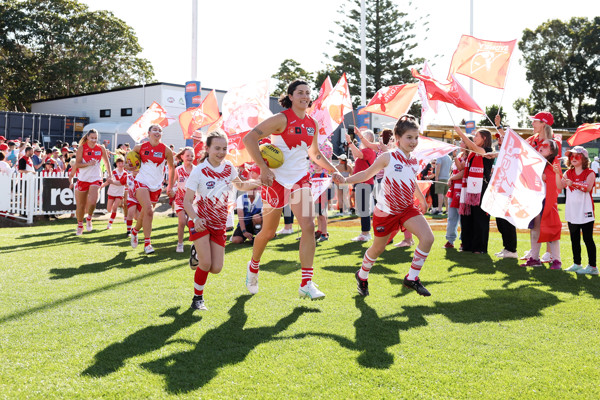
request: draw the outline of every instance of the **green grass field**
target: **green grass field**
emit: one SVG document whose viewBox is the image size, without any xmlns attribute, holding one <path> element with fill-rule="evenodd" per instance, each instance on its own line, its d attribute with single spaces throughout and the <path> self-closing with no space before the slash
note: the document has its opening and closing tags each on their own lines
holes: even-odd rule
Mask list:
<svg viewBox="0 0 600 400">
<path fill-rule="evenodd" d="M 176 235 L 175 218 L 157 218 L 153 238 L 156 254 L 145 256 L 141 246 L 131 250 L 121 221 L 110 231 L 99 230 L 105 223 L 96 223 L 94 232 L 75 237 L 73 220 L 62 220 L 32 228 L 0 228 L 0 397 L 8 399 L 33 398 L 146 399 L 180 398 L 235 399 L 241 398 L 506 399 L 600 399 L 600 278 L 543 269 L 521 269 L 516 261 L 443 250 L 443 232 L 435 232 L 435 244 L 420 277 L 433 295 L 426 299 L 402 288 L 401 279 L 408 270 L 413 251 L 390 247 L 377 261 L 369 280 L 371 296 L 357 297 L 354 274 L 368 245 L 349 242 L 359 228 L 330 226 L 331 240 L 318 245 L 315 266 L 315 281 L 328 297 L 316 303 L 297 297 L 300 275 L 295 234 L 273 240 L 265 254 L 260 275 L 260 293 L 248 296 L 244 284 L 246 263 L 250 255 L 250 245 L 227 245 L 224 272 L 210 276 L 204 292 L 209 311 L 192 313 L 189 307 L 193 293 L 193 273 L 188 266 L 188 243 L 184 254 L 175 253 Z M 571 265 L 569 237 L 563 235 L 562 250 L 564 267 Z M 490 234 L 490 255 L 502 248 L 499 233 Z M 527 235 L 519 233 L 519 253 L 529 248 Z"/>
</svg>

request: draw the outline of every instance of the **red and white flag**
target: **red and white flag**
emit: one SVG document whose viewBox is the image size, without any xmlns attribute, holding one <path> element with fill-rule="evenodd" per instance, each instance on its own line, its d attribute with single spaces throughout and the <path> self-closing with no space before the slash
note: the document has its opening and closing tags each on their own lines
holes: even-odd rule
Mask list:
<svg viewBox="0 0 600 400">
<path fill-rule="evenodd" d="M 205 98 L 199 106 L 194 108 L 190 108 L 180 114 L 179 119 L 180 125 L 185 139 L 193 138 L 196 131 L 205 126 L 216 122 L 220 116 L 215 90 L 212 90 Z"/>
<path fill-rule="evenodd" d="M 438 140 L 423 136 L 420 135 L 417 146 L 413 151 L 411 155 L 417 159 L 418 163 L 418 169 L 417 174 L 420 173 L 431 160 L 439 158 L 450 153 L 459 148 L 458 146 Z"/>
<path fill-rule="evenodd" d="M 542 208 L 542 202 L 546 194 L 545 184 L 542 179 L 542 175 L 547 162 L 538 152 L 511 129 L 508 130 L 498 156 L 490 182 L 481 202 L 481 208 L 492 216 L 503 218 L 509 221 L 517 228 L 526 229 L 530 221 L 539 214 Z"/>
<path fill-rule="evenodd" d="M 174 122 L 175 118 L 168 114 L 166 110 L 161 105 L 154 101 L 149 108 L 128 128 L 127 132 L 137 144 L 139 143 L 148 136 L 148 128 L 152 125 L 157 124 L 164 128 Z"/>
<path fill-rule="evenodd" d="M 323 102 L 331 92 L 333 88 L 330 77 L 327 76 L 320 89 L 318 96 L 306 113 L 316 119 L 319 125 L 319 135 L 318 139 L 320 144 L 329 138 L 333 131 L 329 128 L 331 127 L 330 116 L 327 110 L 323 106 Z"/>
<path fill-rule="evenodd" d="M 222 106 L 222 127 L 228 136 L 228 154 L 226 158 L 237 166 L 247 162 L 252 161 L 243 144 L 242 139 L 246 133 L 263 121 L 273 115 L 268 106 L 269 102 L 268 80 L 264 80 L 234 88 L 227 92 L 223 99 Z"/>
<path fill-rule="evenodd" d="M 457 48 L 452 59 L 448 75 L 448 80 L 456 73 L 464 75 L 476 80 L 486 85 L 501 89 L 503 89 L 512 53 L 516 44 L 516 40 L 503 42 L 478 39 L 474 37 L 466 35 L 462 35 Z"/>
<path fill-rule="evenodd" d="M 313 202 L 316 203 L 321 195 L 330 186 L 332 181 L 332 177 L 315 177 L 310 179 L 311 185 L 311 191 Z"/>
<path fill-rule="evenodd" d="M 422 133 L 432 121 L 435 115 L 438 111 L 439 102 L 436 100 L 432 100 L 428 99 L 426 89 L 424 83 L 421 81 L 419 81 L 418 88 L 418 92 L 421 102 L 421 109 L 420 132 Z M 424 62 L 422 73 L 427 76 L 432 76 L 432 72 L 427 62 Z"/>
<path fill-rule="evenodd" d="M 455 105 L 456 107 L 484 115 L 485 113 L 468 93 L 453 76 L 448 83 L 442 83 L 429 76 L 419 74 L 414 68 L 412 71 L 412 75 L 423 82 L 429 100 L 438 100 Z"/>
<path fill-rule="evenodd" d="M 319 135 L 319 139 L 321 139 L 322 135 L 325 135 L 325 139 L 330 136 L 335 129 L 342 123 L 345 114 L 352 111 L 353 108 L 348 84 L 345 72 L 330 93 L 323 101 L 320 107 L 327 112 L 323 115 L 323 121 L 319 121 L 320 129 L 325 129 L 324 133 L 320 132 Z"/>
<path fill-rule="evenodd" d="M 418 84 L 405 84 L 401 85 L 395 85 L 383 88 L 377 91 L 366 107 L 362 108 L 359 112 L 359 114 L 365 114 L 369 112 L 377 114 L 389 116 L 397 119 L 408 111 L 418 90 Z"/>
</svg>

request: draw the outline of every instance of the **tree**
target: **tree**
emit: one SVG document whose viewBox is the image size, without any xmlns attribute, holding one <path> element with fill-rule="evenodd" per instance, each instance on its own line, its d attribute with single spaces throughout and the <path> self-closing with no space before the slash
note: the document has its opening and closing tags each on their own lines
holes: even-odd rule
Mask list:
<svg viewBox="0 0 600 400">
<path fill-rule="evenodd" d="M 84 5 L 74 0 L 4 0 L 0 8 L 0 18 L 3 22 L 0 26 L 0 107 L 13 110 L 26 111 L 30 106 L 31 102 L 42 99 L 79 94 L 150 82 L 154 76 L 153 68 L 148 60 L 136 56 L 142 51 L 132 28 L 108 11 L 91 11 Z"/>
<path fill-rule="evenodd" d="M 308 72 L 301 67 L 299 62 L 292 59 L 285 59 L 280 65 L 278 72 L 271 77 L 279 81 L 271 95 L 277 97 L 279 97 L 282 93 L 286 93 L 289 84 L 296 79 L 306 80 L 309 84 L 309 86 L 313 86 L 313 74 Z"/>
<path fill-rule="evenodd" d="M 498 113 L 499 105 L 492 105 L 486 108 L 486 114 L 488 118 L 482 118 L 477 125 L 482 126 L 492 126 L 492 124 L 495 124 L 495 118 Z M 500 114 L 503 125 L 508 125 L 509 121 L 506 118 L 506 114 L 500 109 Z"/>
<path fill-rule="evenodd" d="M 526 29 L 519 45 L 527 69 L 526 78 L 532 85 L 532 92 L 529 98 L 529 113 L 544 110 L 552 112 L 555 118 L 555 126 L 568 127 L 575 127 L 582 123 L 598 121 L 600 117 L 600 92 L 598 82 L 600 82 L 600 17 L 589 19 L 576 17 L 567 22 L 556 20 L 550 20 L 542 24 L 534 31 Z M 521 107 L 527 106 L 527 102 L 521 99 L 517 105 Z"/>
<path fill-rule="evenodd" d="M 410 21 L 407 13 L 399 11 L 391 0 L 366 0 L 366 90 L 367 98 L 371 98 L 382 87 L 410 82 L 414 80 L 410 72 L 411 68 L 424 61 L 420 58 L 412 58 L 412 50 L 416 47 L 415 34 L 413 33 L 414 23 Z M 360 0 L 354 0 L 346 2 L 340 12 L 343 18 L 336 22 L 340 30 L 339 39 L 335 45 L 338 53 L 332 57 L 336 69 L 347 73 L 351 94 L 355 96 L 360 96 Z M 355 97 L 354 102 L 358 103 L 359 99 Z"/>
</svg>

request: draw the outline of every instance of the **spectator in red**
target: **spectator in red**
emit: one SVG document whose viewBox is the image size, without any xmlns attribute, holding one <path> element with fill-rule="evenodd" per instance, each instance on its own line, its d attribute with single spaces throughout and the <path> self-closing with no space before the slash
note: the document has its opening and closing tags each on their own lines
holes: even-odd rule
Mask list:
<svg viewBox="0 0 600 400">
<path fill-rule="evenodd" d="M 351 241 L 364 242 L 371 240 L 370 228 L 371 224 L 371 197 L 374 185 L 374 179 L 371 178 L 365 182 L 354 185 L 354 191 L 357 214 L 361 219 L 361 234 Z M 346 140 L 355 160 L 355 165 L 353 174 L 366 170 L 372 165 L 376 158 L 376 152 L 361 143 L 359 148 L 353 143 L 350 135 L 346 134 Z M 365 130 L 361 135 L 369 142 L 374 142 L 374 133 L 370 130 Z"/>
<path fill-rule="evenodd" d="M 33 149 L 30 145 L 25 148 L 24 155 L 19 159 L 18 164 L 18 171 L 21 173 L 34 173 L 35 171 L 31 158 L 33 155 Z"/>
<path fill-rule="evenodd" d="M 0 144 L 4 144 L 6 142 L 6 138 L 5 137 L 0 135 Z"/>
</svg>

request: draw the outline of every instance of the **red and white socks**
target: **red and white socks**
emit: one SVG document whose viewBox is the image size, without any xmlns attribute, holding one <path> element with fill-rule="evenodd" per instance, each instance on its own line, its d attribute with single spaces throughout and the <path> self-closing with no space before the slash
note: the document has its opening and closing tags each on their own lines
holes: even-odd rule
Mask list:
<svg viewBox="0 0 600 400">
<path fill-rule="evenodd" d="M 252 273 L 257 274 L 259 271 L 259 267 L 260 261 L 256 261 L 253 259 L 252 258 L 250 262 L 248 265 L 248 269 L 250 273 Z"/>
<path fill-rule="evenodd" d="M 366 251 L 363 260 L 361 268 L 358 273 L 358 277 L 362 280 L 367 280 L 370 271 L 373 266 L 375 261 L 376 261 L 376 258 L 372 259 L 372 258 L 368 256 L 368 251 Z"/>
<path fill-rule="evenodd" d="M 209 271 L 205 271 L 200 268 L 196 268 L 196 271 L 194 277 L 194 295 L 198 296 L 202 296 L 203 294 L 204 287 L 206 283 Z"/>
<path fill-rule="evenodd" d="M 415 250 L 414 255 L 409 272 L 406 279 L 413 281 L 417 279 L 421 269 L 425 262 L 429 253 L 424 253 L 418 246 Z"/>
<path fill-rule="evenodd" d="M 151 245 L 151 238 L 149 237 L 145 237 L 144 240 L 144 247 L 146 247 L 150 245 Z"/>
<path fill-rule="evenodd" d="M 301 286 L 302 287 L 306 286 L 307 283 L 312 280 L 314 270 L 312 266 L 308 268 L 301 268 L 302 278 L 300 287 Z"/>
<path fill-rule="evenodd" d="M 132 224 L 133 220 L 130 220 L 126 219 L 127 231 L 128 234 L 131 233 L 132 229 Z"/>
</svg>

